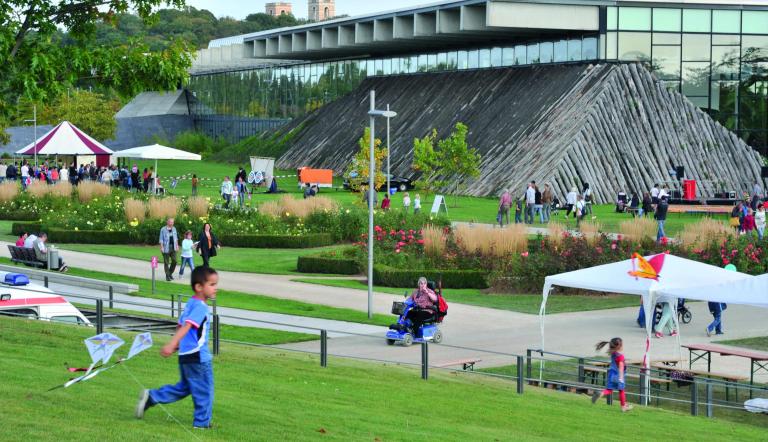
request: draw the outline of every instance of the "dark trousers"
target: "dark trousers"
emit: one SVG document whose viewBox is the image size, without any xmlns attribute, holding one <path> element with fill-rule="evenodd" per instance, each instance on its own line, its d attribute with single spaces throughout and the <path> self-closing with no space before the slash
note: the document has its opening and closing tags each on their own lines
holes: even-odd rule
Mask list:
<svg viewBox="0 0 768 442">
<path fill-rule="evenodd" d="M 167 278 L 171 278 L 176 268 L 177 262 L 177 254 L 175 250 L 172 250 L 167 253 L 163 253 L 163 258 L 164 270 Z"/>
<path fill-rule="evenodd" d="M 206 253 L 202 253 L 201 255 L 203 262 L 203 267 L 209 267 L 209 263 L 210 255 Z"/>
<path fill-rule="evenodd" d="M 408 312 L 407 318 L 411 321 L 414 335 L 419 333 L 419 329 L 423 323 L 431 319 L 434 315 L 434 311 L 426 309 L 414 308 Z"/>
</svg>

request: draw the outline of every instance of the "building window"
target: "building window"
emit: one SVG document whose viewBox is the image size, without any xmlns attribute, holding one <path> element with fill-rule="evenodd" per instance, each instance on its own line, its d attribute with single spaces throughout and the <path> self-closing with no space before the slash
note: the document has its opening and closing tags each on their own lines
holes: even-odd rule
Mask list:
<svg viewBox="0 0 768 442">
<path fill-rule="evenodd" d="M 680 32 L 681 28 L 681 9 L 657 8 L 653 8 L 653 31 Z"/>
<path fill-rule="evenodd" d="M 607 7 L 607 30 L 616 30 L 618 26 L 618 7 Z"/>
<path fill-rule="evenodd" d="M 717 33 L 740 33 L 740 11 L 726 10 L 713 10 L 712 27 L 712 32 Z M 765 31 L 768 32 L 768 26 Z"/>
<path fill-rule="evenodd" d="M 651 29 L 651 8 L 625 7 L 621 7 L 619 10 L 619 29 L 624 30 L 638 30 L 643 31 Z"/>
<path fill-rule="evenodd" d="M 742 16 L 742 32 L 746 34 L 764 34 L 768 33 L 768 11 L 743 11 Z"/>
<path fill-rule="evenodd" d="M 324 18 L 329 18 L 329 9 L 327 6 L 324 10 Z"/>
<path fill-rule="evenodd" d="M 683 12 L 683 32 L 711 32 L 711 10 L 693 9 L 685 9 Z"/>
<path fill-rule="evenodd" d="M 619 59 L 623 61 L 649 61 L 651 58 L 651 33 L 627 32 L 620 32 L 618 38 Z"/>
<path fill-rule="evenodd" d="M 710 57 L 711 37 L 709 34 L 683 34 L 682 61 L 709 61 Z"/>
</svg>

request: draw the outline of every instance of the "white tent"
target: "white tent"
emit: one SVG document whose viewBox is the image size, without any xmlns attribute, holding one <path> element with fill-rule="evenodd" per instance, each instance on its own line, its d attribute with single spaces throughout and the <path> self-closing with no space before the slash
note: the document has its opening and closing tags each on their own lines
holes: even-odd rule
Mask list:
<svg viewBox="0 0 768 442">
<path fill-rule="evenodd" d="M 55 155 L 78 156 L 96 156 L 98 166 L 102 166 L 109 165 L 109 156 L 113 151 L 72 124 L 67 121 L 63 121 L 39 138 L 16 152 L 18 155 Z"/>
<path fill-rule="evenodd" d="M 727 303 L 750 305 L 768 308 L 768 273 L 750 278 L 746 278 L 736 281 L 727 282 L 715 285 L 699 285 L 697 280 L 696 285 L 692 287 L 661 289 L 660 295 L 696 300 L 710 300 Z"/>
<path fill-rule="evenodd" d="M 635 270 L 636 264 L 633 259 L 545 277 L 542 302 L 540 310 L 541 345 L 544 350 L 546 302 L 553 286 L 567 287 L 621 294 L 640 295 L 646 312 L 646 348 L 644 362 L 646 368 L 650 367 L 650 346 L 653 321 L 653 307 L 660 298 L 666 298 L 671 301 L 677 296 L 672 294 L 675 289 L 679 290 L 686 289 L 693 295 L 689 299 L 720 301 L 719 296 L 708 288 L 726 284 L 733 284 L 753 280 L 753 276 L 682 258 L 672 255 L 665 255 L 662 267 L 659 271 L 657 280 L 633 276 L 628 273 Z M 654 256 L 648 256 L 645 260 L 651 260 Z M 673 315 L 673 319 L 677 323 L 677 315 Z"/>
<path fill-rule="evenodd" d="M 161 159 L 166 160 L 192 160 L 201 161 L 201 155 L 157 144 L 132 148 L 113 153 L 115 158 L 155 159 L 155 177 L 157 177 L 158 169 L 157 161 Z"/>
</svg>

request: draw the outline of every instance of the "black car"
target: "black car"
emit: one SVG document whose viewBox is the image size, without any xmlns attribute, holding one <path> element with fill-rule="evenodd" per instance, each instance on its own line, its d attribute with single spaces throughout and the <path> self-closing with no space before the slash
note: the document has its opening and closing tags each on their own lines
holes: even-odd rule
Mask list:
<svg viewBox="0 0 768 442">
<path fill-rule="evenodd" d="M 402 192 L 414 189 L 415 187 L 412 180 L 403 177 L 391 175 L 390 178 L 390 187 L 398 189 L 398 191 Z M 345 179 L 343 183 L 343 187 L 348 190 L 351 190 L 350 186 L 349 181 Z M 386 187 L 386 181 L 376 190 L 379 191 L 383 191 Z"/>
</svg>

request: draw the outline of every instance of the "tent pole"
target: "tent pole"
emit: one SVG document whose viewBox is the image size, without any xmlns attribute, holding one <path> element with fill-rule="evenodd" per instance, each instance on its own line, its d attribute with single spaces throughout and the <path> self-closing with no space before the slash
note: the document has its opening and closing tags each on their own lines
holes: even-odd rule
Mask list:
<svg viewBox="0 0 768 442">
<path fill-rule="evenodd" d="M 159 160 L 155 159 L 155 167 L 154 172 L 152 178 L 152 186 L 151 186 L 153 195 L 154 194 L 156 194 L 156 187 L 158 175 L 158 161 Z"/>
</svg>

